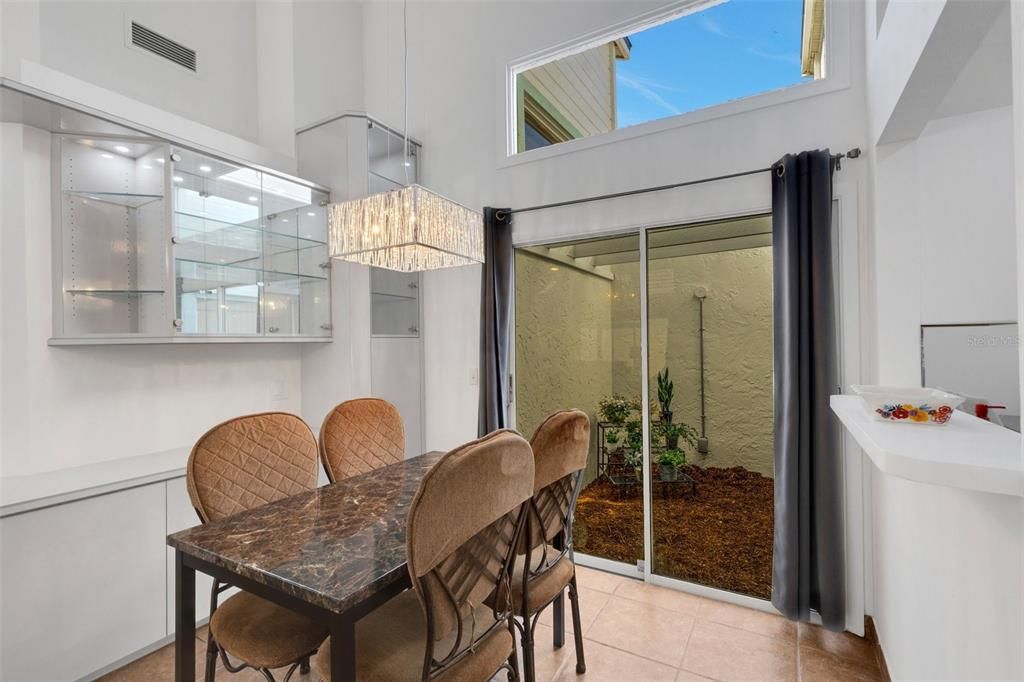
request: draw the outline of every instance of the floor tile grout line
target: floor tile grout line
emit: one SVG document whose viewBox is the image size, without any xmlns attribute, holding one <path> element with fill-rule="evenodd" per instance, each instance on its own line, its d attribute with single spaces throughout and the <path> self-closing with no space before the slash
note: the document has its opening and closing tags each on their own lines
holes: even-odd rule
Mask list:
<svg viewBox="0 0 1024 682">
<path fill-rule="evenodd" d="M 685 660 L 689 645 L 693 635 L 693 632 L 696 626 L 697 619 L 694 616 L 691 620 L 689 631 L 686 636 L 686 640 L 682 648 L 682 653 L 676 666 L 677 670 L 682 670 L 683 661 Z"/>
</svg>

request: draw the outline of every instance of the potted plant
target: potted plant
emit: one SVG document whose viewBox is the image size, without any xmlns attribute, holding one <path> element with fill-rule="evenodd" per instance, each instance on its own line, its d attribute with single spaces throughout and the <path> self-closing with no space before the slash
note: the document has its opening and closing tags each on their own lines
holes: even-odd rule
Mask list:
<svg viewBox="0 0 1024 682">
<path fill-rule="evenodd" d="M 682 450 L 675 448 L 669 448 L 660 453 L 658 460 L 659 466 L 659 474 L 662 481 L 670 482 L 677 480 L 679 469 L 686 464 L 686 458 L 685 454 Z"/>
<path fill-rule="evenodd" d="M 639 419 L 631 419 L 625 423 L 625 444 L 628 450 L 639 453 L 643 451 L 643 435 L 642 424 Z"/>
<path fill-rule="evenodd" d="M 630 416 L 634 412 L 638 409 L 637 402 L 619 395 L 612 395 L 612 396 L 604 398 L 599 402 L 599 411 L 603 421 L 613 425 L 619 426 L 623 425 Z"/>
<path fill-rule="evenodd" d="M 672 421 L 672 417 L 671 404 L 673 399 L 674 389 L 674 384 L 669 378 L 667 367 L 657 373 L 657 393 L 660 406 L 661 421 L 668 423 Z"/>
<path fill-rule="evenodd" d="M 622 434 L 620 428 L 610 428 L 605 431 L 605 438 L 609 452 L 615 452 L 619 449 L 619 445 L 622 440 Z"/>
</svg>

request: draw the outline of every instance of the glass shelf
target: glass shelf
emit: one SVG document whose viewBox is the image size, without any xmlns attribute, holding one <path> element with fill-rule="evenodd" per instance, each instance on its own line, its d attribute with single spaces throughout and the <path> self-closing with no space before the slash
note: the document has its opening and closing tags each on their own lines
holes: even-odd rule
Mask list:
<svg viewBox="0 0 1024 682">
<path fill-rule="evenodd" d="M 94 192 L 78 190 L 64 190 L 64 194 L 116 205 L 128 208 L 139 208 L 147 204 L 164 199 L 163 195 L 151 194 L 122 193 L 106 192 Z"/>
<path fill-rule="evenodd" d="M 161 289 L 66 289 L 63 293 L 74 295 L 107 296 L 139 296 L 153 294 L 163 294 L 166 292 Z"/>
<path fill-rule="evenodd" d="M 417 300 L 417 296 L 413 295 L 403 295 L 380 292 L 371 292 L 371 300 L 383 302 L 390 301 L 413 301 Z"/>
<path fill-rule="evenodd" d="M 197 245 L 204 247 L 221 248 L 231 251 L 251 252 L 255 254 L 272 256 L 325 246 L 327 242 L 268 230 L 255 225 L 234 224 L 191 213 L 175 211 L 178 246 Z M 177 220 L 177 217 L 185 217 L 186 221 Z"/>
<path fill-rule="evenodd" d="M 293 280 L 320 281 L 327 281 L 327 276 L 312 275 L 274 270 L 267 270 L 257 267 L 244 265 L 236 263 L 224 263 L 176 257 L 175 261 L 179 264 L 178 271 L 179 277 L 183 277 L 181 263 L 192 267 L 193 272 L 185 278 L 211 282 L 221 284 L 226 282 L 240 285 Z M 234 278 L 228 277 L 232 272 L 237 273 L 238 278 L 245 277 L 244 281 Z"/>
</svg>

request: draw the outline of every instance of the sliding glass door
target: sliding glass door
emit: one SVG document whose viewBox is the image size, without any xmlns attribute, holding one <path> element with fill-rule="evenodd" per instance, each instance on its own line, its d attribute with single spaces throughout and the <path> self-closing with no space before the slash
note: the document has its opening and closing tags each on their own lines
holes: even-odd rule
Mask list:
<svg viewBox="0 0 1024 682">
<path fill-rule="evenodd" d="M 652 573 L 710 587 L 770 599 L 773 507 L 773 430 L 772 261 L 770 216 L 759 217 L 655 230 L 647 232 L 647 289 L 648 391 L 651 408 L 650 476 Z"/>
<path fill-rule="evenodd" d="M 591 416 L 592 430 L 591 450 L 577 506 L 574 528 L 574 547 L 576 552 L 620 563 L 633 570 L 644 557 L 644 528 L 643 486 L 639 471 L 643 450 L 640 408 L 642 392 L 640 324 L 641 307 L 639 235 L 634 235 L 518 249 L 515 258 L 515 404 L 518 429 L 528 437 L 546 416 L 557 409 L 576 407 Z"/>
<path fill-rule="evenodd" d="M 769 216 L 655 229 L 619 236 L 522 248 L 516 251 L 515 334 L 515 397 L 517 428 L 528 436 L 549 412 L 575 406 L 591 415 L 593 431 L 590 456 L 575 516 L 574 547 L 583 564 L 596 557 L 604 568 L 613 560 L 623 572 L 667 578 L 766 599 L 770 597 L 773 495 L 772 265 Z"/>
</svg>

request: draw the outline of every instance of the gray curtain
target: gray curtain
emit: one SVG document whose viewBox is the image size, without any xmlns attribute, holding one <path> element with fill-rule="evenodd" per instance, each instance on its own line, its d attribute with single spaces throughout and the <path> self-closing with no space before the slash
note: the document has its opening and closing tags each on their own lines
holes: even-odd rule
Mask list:
<svg viewBox="0 0 1024 682">
<path fill-rule="evenodd" d="M 511 228 L 511 213 L 509 209 L 488 208 L 484 208 L 484 246 L 485 260 L 482 270 L 480 359 L 480 393 L 478 417 L 478 434 L 482 436 L 495 430 L 508 427 L 509 363 L 513 254 Z"/>
<path fill-rule="evenodd" d="M 839 390 L 831 236 L 833 160 L 827 150 L 787 155 L 772 167 L 774 279 L 775 459 L 775 507 L 772 604 L 790 620 L 808 621 L 811 609 L 817 611 L 827 629 L 845 630 L 845 577 L 842 468 L 838 424 L 829 407 L 829 396 Z"/>
</svg>

